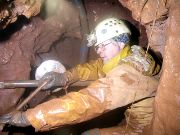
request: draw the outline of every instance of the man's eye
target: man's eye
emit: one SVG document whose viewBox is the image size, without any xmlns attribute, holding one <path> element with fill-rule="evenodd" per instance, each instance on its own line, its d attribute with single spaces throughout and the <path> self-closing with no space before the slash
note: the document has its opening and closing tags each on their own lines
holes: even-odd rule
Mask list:
<svg viewBox="0 0 180 135">
<path fill-rule="evenodd" d="M 95 51 L 97 51 L 99 48 L 100 47 L 95 47 Z"/>
</svg>

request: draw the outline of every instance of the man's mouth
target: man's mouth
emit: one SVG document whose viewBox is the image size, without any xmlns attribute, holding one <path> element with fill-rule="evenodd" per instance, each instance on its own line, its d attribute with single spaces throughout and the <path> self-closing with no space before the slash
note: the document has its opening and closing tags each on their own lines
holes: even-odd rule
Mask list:
<svg viewBox="0 0 180 135">
<path fill-rule="evenodd" d="M 102 60 L 107 60 L 107 58 L 106 57 L 102 57 L 101 56 Z"/>
</svg>

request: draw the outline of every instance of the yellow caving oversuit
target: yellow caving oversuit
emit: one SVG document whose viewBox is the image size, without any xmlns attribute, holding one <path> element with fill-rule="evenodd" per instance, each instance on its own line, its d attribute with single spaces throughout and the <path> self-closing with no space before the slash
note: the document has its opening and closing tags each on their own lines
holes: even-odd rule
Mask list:
<svg viewBox="0 0 180 135">
<path fill-rule="evenodd" d="M 52 129 L 63 125 L 79 123 L 93 118 L 111 110 L 131 104 L 131 106 L 126 110 L 125 114 L 126 118 L 130 118 L 128 121 L 129 134 L 131 131 L 138 133 L 140 133 L 145 126 L 149 125 L 152 118 L 153 112 L 152 110 L 153 98 L 157 89 L 158 84 L 158 80 L 153 77 L 152 76 L 158 73 L 160 69 L 160 65 L 156 63 L 151 55 L 145 55 L 145 51 L 140 47 L 135 45 L 133 46 L 126 45 L 124 49 L 116 56 L 106 64 L 104 66 L 101 59 L 99 59 L 83 65 L 79 65 L 72 69 L 66 72 L 68 75 L 69 80 L 76 81 L 96 80 L 89 86 L 77 92 L 71 92 L 64 96 L 59 98 L 53 99 L 49 101 L 39 105 L 32 109 L 27 110 L 25 114 L 27 118 L 32 125 L 38 131 L 43 131 Z M 112 130 L 104 129 L 98 131 L 103 135 L 106 134 L 120 133 L 124 131 L 119 127 L 116 128 L 112 128 Z"/>
</svg>

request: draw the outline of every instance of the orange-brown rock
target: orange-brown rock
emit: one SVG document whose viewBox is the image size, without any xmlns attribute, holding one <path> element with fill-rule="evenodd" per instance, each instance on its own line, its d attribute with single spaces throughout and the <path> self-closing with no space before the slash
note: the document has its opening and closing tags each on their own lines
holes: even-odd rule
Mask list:
<svg viewBox="0 0 180 135">
<path fill-rule="evenodd" d="M 41 2 L 41 0 L 15 0 L 13 1 L 6 1 L 1 2 L 0 9 L 0 29 L 5 28 L 7 25 L 16 21 L 19 15 L 23 15 L 27 17 L 28 18 L 29 18 L 36 15 L 40 12 Z"/>
</svg>

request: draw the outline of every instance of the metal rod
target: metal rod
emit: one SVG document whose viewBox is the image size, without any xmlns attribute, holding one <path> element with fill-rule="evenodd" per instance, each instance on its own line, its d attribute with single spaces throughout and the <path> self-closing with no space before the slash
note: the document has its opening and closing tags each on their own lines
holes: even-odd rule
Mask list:
<svg viewBox="0 0 180 135">
<path fill-rule="evenodd" d="M 33 98 L 43 87 L 47 84 L 49 80 L 47 80 L 43 83 L 41 84 L 43 85 L 41 85 L 27 97 L 16 109 L 17 110 L 19 110 Z"/>
<path fill-rule="evenodd" d="M 33 98 L 41 89 L 42 91 L 42 89 L 49 81 L 50 80 L 46 80 L 43 84 L 42 82 L 42 85 L 41 85 L 27 97 L 16 109 L 17 110 L 19 110 Z M 86 81 L 82 82 L 77 82 L 71 85 L 74 86 L 85 86 L 89 85 L 92 81 Z"/>
<path fill-rule="evenodd" d="M 0 82 L 0 87 L 1 89 L 10 88 L 18 88 L 31 87 L 35 87 L 39 86 L 39 81 L 37 80 L 14 80 L 10 81 Z"/>
<path fill-rule="evenodd" d="M 10 81 L 0 82 L 0 89 L 8 89 L 19 88 L 34 87 L 38 87 L 40 82 L 41 81 L 35 80 L 17 80 L 15 81 Z M 82 86 L 87 86 L 91 83 L 93 82 L 91 81 L 80 81 L 76 82 L 72 84 L 69 84 L 73 87 Z"/>
</svg>

